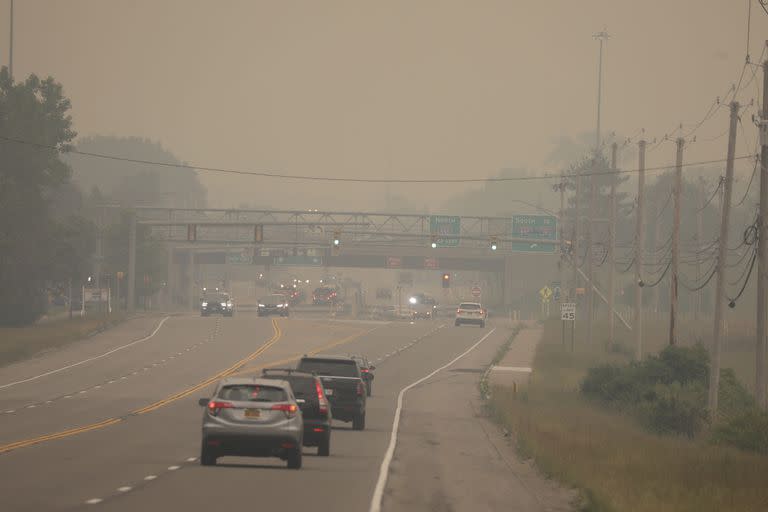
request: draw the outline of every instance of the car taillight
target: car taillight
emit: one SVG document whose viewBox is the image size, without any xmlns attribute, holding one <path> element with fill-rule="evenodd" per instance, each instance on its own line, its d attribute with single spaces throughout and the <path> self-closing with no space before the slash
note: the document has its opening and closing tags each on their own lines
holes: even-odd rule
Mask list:
<svg viewBox="0 0 768 512">
<path fill-rule="evenodd" d="M 359 381 L 357 385 L 357 395 L 359 396 L 363 396 L 364 394 L 364 390 L 362 381 Z"/>
<path fill-rule="evenodd" d="M 324 415 L 328 415 L 328 403 L 326 398 L 325 398 L 322 386 L 319 380 L 315 381 L 319 405 L 319 410 L 320 414 Z"/>
<path fill-rule="evenodd" d="M 211 415 L 216 416 L 218 415 L 221 409 L 227 409 L 235 407 L 231 402 L 217 401 L 213 401 L 213 400 L 208 403 L 208 410 Z"/>
<path fill-rule="evenodd" d="M 369 369 L 365 368 L 360 370 L 362 371 L 360 372 L 364 373 L 368 373 L 369 371 Z"/>
<path fill-rule="evenodd" d="M 276 411 L 283 411 L 287 418 L 291 418 L 295 416 L 297 411 L 297 406 L 294 404 L 276 404 L 271 407 L 271 410 Z"/>
</svg>

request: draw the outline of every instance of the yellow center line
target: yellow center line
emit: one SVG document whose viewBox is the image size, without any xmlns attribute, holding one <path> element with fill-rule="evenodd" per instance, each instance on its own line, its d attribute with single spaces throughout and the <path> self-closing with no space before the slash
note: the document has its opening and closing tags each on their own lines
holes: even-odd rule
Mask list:
<svg viewBox="0 0 768 512">
<path fill-rule="evenodd" d="M 350 342 L 377 329 L 379 326 L 369 329 L 363 329 L 347 337 L 337 340 L 308 352 L 304 352 L 290 356 L 286 358 L 264 364 L 254 367 L 245 369 L 232 374 L 232 376 L 241 376 L 256 373 L 265 368 L 271 367 L 275 367 L 279 365 L 289 363 L 297 360 L 305 354 L 310 355 L 315 355 L 321 352 Z"/>
<path fill-rule="evenodd" d="M 274 332 L 272 338 L 255 351 L 221 372 L 189 388 L 140 409 L 132 411 L 128 416 L 146 414 L 187 396 L 192 393 L 222 378 L 233 374 L 243 366 L 257 357 L 277 342 L 282 336 L 282 331 L 276 319 L 272 319 L 272 324 Z M 47 434 L 28 439 L 17 441 L 0 446 L 0 454 L 49 441 L 70 437 L 83 433 L 104 428 L 125 421 L 126 417 L 109 418 L 102 421 L 78 427 L 55 433 Z"/>
</svg>

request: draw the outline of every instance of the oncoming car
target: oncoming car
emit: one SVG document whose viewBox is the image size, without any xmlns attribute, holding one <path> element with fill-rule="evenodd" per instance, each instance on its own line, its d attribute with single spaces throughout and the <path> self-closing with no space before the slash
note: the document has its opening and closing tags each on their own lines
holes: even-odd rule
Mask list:
<svg viewBox="0 0 768 512">
<path fill-rule="evenodd" d="M 234 304 L 230 295 L 224 292 L 207 292 L 201 299 L 201 316 L 208 316 L 214 313 L 220 314 L 231 317 L 234 313 Z"/>
<path fill-rule="evenodd" d="M 220 456 L 277 457 L 286 461 L 288 468 L 299 469 L 302 465 L 303 419 L 290 384 L 284 380 L 238 377 L 223 379 L 217 386 L 212 398 L 201 398 L 198 403 L 205 408 L 202 424 L 202 440 L 200 461 L 203 466 L 215 465 Z"/>
<path fill-rule="evenodd" d="M 289 300 L 286 295 L 278 294 L 273 294 L 259 299 L 258 306 L 258 316 L 278 315 L 282 317 L 286 317 L 289 316 Z"/>
<path fill-rule="evenodd" d="M 462 302 L 458 307 L 455 320 L 455 326 L 459 326 L 463 324 L 473 324 L 478 325 L 482 328 L 485 327 L 485 323 L 487 318 L 487 313 L 479 303 Z"/>
</svg>

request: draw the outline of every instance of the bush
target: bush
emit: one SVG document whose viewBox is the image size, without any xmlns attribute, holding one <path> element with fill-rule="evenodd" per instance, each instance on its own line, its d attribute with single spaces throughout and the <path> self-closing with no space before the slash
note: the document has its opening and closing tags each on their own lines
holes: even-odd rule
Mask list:
<svg viewBox="0 0 768 512">
<path fill-rule="evenodd" d="M 757 452 L 763 454 L 768 454 L 768 413 L 755 408 L 752 408 L 747 411 L 735 417 L 726 423 L 716 428 L 713 433 L 712 437 L 712 441 L 719 444 L 729 444 L 744 450 Z"/>
<path fill-rule="evenodd" d="M 670 347 L 640 363 L 632 363 L 623 366 L 603 365 L 589 369 L 580 389 L 585 396 L 604 405 L 627 411 L 649 430 L 663 434 L 676 434 L 692 437 L 702 430 L 708 417 L 706 408 L 709 365 L 708 354 L 702 346 L 692 348 Z M 726 386 L 738 395 L 738 389 L 731 387 L 735 382 L 735 377 L 722 380 Z"/>
</svg>

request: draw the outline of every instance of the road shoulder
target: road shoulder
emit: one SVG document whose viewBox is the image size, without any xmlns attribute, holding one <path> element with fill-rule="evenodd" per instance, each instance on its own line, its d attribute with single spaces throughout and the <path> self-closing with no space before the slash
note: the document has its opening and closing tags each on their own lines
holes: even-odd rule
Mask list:
<svg viewBox="0 0 768 512">
<path fill-rule="evenodd" d="M 470 511 L 489 510 L 522 510 L 563 512 L 573 510 L 578 494 L 541 475 L 532 464 L 521 460 L 516 452 L 511 437 L 487 418 L 479 391 L 479 380 L 489 362 L 511 333 L 508 329 L 500 329 L 483 344 L 455 364 L 409 392 L 406 398 L 398 445 L 392 465 L 383 505 L 387 511 L 432 510 Z"/>
</svg>

